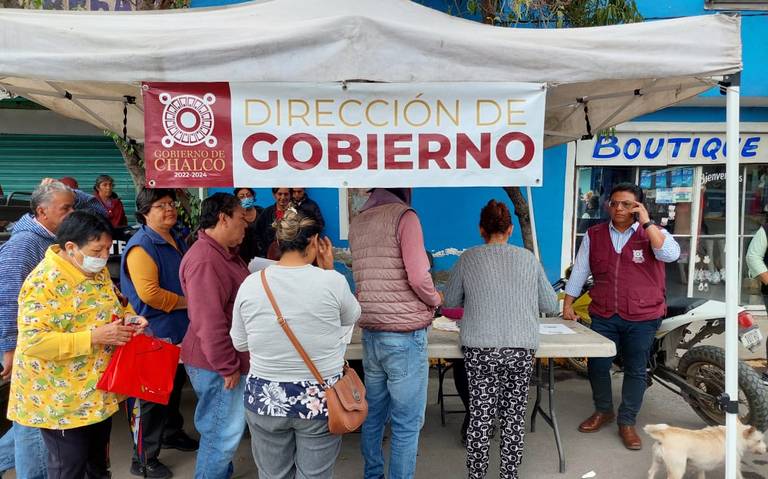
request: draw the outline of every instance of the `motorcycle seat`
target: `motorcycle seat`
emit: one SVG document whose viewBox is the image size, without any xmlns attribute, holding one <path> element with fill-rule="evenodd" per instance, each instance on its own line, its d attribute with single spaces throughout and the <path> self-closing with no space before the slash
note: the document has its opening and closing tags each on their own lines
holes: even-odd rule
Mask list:
<svg viewBox="0 0 768 479">
<path fill-rule="evenodd" d="M 664 319 L 677 316 L 682 315 L 692 310 L 708 301 L 707 299 L 697 298 L 676 298 L 667 302 L 667 312 Z"/>
</svg>

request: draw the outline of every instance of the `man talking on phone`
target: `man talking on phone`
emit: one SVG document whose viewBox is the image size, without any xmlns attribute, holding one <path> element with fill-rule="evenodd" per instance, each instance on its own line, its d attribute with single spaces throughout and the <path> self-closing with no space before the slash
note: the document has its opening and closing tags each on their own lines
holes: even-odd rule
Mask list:
<svg viewBox="0 0 768 479">
<path fill-rule="evenodd" d="M 618 418 L 614 413 L 610 372 L 614 357 L 588 359 L 588 372 L 593 394 L 595 412 L 578 426 L 581 433 L 595 433 L 607 424 L 617 419 L 619 435 L 626 449 L 639 450 L 642 446 L 641 440 L 635 429 L 636 418 L 641 406 L 646 385 L 646 367 L 656 331 L 666 313 L 665 280 L 665 263 L 675 262 L 680 254 L 680 247 L 670 234 L 652 221 L 643 203 L 643 190 L 632 183 L 620 183 L 613 188 L 607 206 L 610 222 L 590 227 L 581 243 L 566 290 L 562 316 L 570 321 L 578 319 L 572 306 L 591 272 L 595 283 L 589 293 L 592 301 L 589 308 L 592 329 L 614 342 L 623 362 L 624 374 L 621 403 L 618 410 Z"/>
</svg>

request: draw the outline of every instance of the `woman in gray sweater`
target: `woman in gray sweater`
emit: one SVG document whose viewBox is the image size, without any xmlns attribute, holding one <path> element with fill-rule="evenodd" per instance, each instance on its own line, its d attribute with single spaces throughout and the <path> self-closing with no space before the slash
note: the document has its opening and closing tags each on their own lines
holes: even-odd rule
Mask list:
<svg viewBox="0 0 768 479">
<path fill-rule="evenodd" d="M 480 233 L 486 244 L 465 251 L 452 270 L 445 295 L 445 305 L 449 307 L 464 306 L 464 313 L 461 321 L 460 336 L 469 385 L 469 424 L 467 436 L 467 467 L 471 479 L 484 477 L 488 466 L 490 436 L 493 419 L 498 416 L 501 438 L 501 478 L 518 478 L 517 470 L 522 457 L 529 380 L 532 373 L 534 354 L 538 346 L 538 319 L 541 313 L 553 313 L 558 310 L 557 296 L 548 281 L 540 263 L 530 251 L 508 244 L 512 231 L 511 214 L 504 203 L 490 200 L 480 213 Z"/>
</svg>

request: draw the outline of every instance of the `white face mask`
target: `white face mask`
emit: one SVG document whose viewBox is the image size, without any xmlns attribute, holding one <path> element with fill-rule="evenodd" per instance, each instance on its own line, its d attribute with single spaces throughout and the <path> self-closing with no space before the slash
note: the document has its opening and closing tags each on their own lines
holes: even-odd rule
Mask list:
<svg viewBox="0 0 768 479">
<path fill-rule="evenodd" d="M 81 250 L 80 253 L 83 258 L 82 264 L 79 265 L 84 272 L 91 273 L 97 273 L 101 271 L 107 264 L 108 260 L 107 258 L 93 257 L 85 255 Z"/>
</svg>

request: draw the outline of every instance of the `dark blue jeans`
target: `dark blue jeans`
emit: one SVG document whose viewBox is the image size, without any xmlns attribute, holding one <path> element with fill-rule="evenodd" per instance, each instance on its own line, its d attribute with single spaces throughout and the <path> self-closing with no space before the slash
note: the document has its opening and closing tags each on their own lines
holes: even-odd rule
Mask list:
<svg viewBox="0 0 768 479">
<path fill-rule="evenodd" d="M 662 320 L 636 321 L 627 321 L 615 315 L 609 318 L 593 316 L 591 326 L 592 330 L 615 342 L 617 353 L 623 362 L 624 376 L 622 388 L 622 401 L 618 411 L 618 425 L 634 425 L 641 406 L 646 386 L 646 368 L 655 334 Z M 613 412 L 613 403 L 610 371 L 614 357 L 597 357 L 588 359 L 588 369 L 595 407 L 597 412 Z"/>
</svg>

